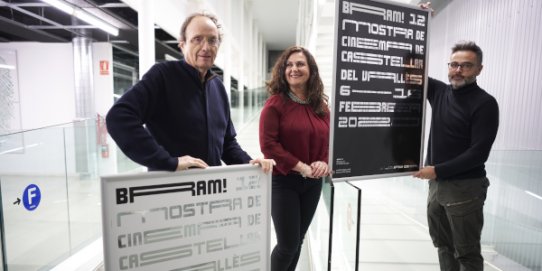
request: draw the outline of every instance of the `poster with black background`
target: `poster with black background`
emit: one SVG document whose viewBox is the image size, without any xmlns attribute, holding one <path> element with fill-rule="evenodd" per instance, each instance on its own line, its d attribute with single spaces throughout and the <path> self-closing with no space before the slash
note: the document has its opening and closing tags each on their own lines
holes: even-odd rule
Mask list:
<svg viewBox="0 0 542 271">
<path fill-rule="evenodd" d="M 423 145 L 427 54 L 427 41 L 429 13 L 417 7 L 388 2 L 364 0 L 339 0 L 336 9 L 336 31 L 334 63 L 334 90 L 332 94 L 332 112 L 330 144 L 331 163 L 334 181 L 353 179 L 364 179 L 406 175 L 418 170 L 420 166 Z"/>
</svg>

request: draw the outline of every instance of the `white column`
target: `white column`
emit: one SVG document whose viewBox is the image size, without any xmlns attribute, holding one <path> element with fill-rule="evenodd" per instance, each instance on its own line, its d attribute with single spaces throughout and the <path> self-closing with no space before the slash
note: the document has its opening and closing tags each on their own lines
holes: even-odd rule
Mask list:
<svg viewBox="0 0 542 271">
<path fill-rule="evenodd" d="M 88 119 L 84 121 L 78 121 L 74 123 L 73 133 L 75 145 L 75 167 L 76 171 L 80 176 L 80 178 L 85 178 L 92 177 L 97 171 L 97 162 L 96 157 L 88 154 L 93 152 L 96 148 L 96 132 L 93 128 L 93 124 L 96 118 L 95 95 L 93 83 L 92 42 L 89 38 L 83 37 L 75 37 L 73 40 L 75 87 L 74 85 L 76 102 L 76 116 L 78 120 Z"/>
<path fill-rule="evenodd" d="M 96 118 L 96 113 L 94 97 L 95 98 L 93 83 L 92 42 L 89 38 L 83 37 L 77 37 L 72 40 L 74 57 L 75 92 L 76 118 L 80 119 L 89 118 Z"/>
<path fill-rule="evenodd" d="M 231 0 L 224 0 L 220 2 L 223 3 L 221 7 L 224 13 L 222 19 L 224 27 L 228 28 L 224 36 L 223 42 L 221 46 L 221 53 L 223 57 L 224 61 L 223 70 L 223 81 L 231 106 L 231 72 L 232 62 L 231 43 L 233 39 L 233 31 L 231 15 L 232 14 L 231 10 L 232 6 Z"/>
<path fill-rule="evenodd" d="M 254 78 L 253 73 L 254 75 L 254 70 L 252 66 L 256 64 L 256 61 L 254 55 L 254 20 L 250 14 L 249 12 L 249 15 L 247 19 L 248 27 L 249 31 L 248 32 L 247 42 L 249 59 L 249 64 L 252 65 L 248 67 L 248 72 L 247 76 L 249 77 L 248 84 L 247 84 L 249 89 L 253 89 Z"/>
<path fill-rule="evenodd" d="M 253 99 L 254 77 L 254 67 L 257 62 L 254 55 L 254 30 L 255 26 L 254 21 L 250 13 L 249 13 L 247 17 L 248 29 L 248 33 L 246 41 L 247 49 L 249 58 L 246 64 L 248 80 L 247 81 L 248 93 L 247 97 L 248 101 L 248 107 L 249 117 L 253 110 Z"/>
<path fill-rule="evenodd" d="M 266 77 L 266 70 L 267 56 L 265 48 L 265 44 L 263 38 L 263 37 L 260 33 L 260 57 L 261 61 L 260 66 L 260 83 L 259 81 L 260 86 L 264 86 L 265 85 Z"/>
<path fill-rule="evenodd" d="M 140 0 L 139 2 L 140 8 L 138 12 L 138 35 L 139 57 L 139 73 L 140 79 L 155 63 L 155 51 L 154 18 L 154 1 Z"/>
<path fill-rule="evenodd" d="M 245 67 L 244 56 L 246 53 L 247 45 L 246 47 L 246 42 L 245 25 L 246 21 L 245 6 L 245 1 L 239 1 L 240 19 L 239 30 L 241 34 L 239 42 L 239 47 L 240 53 L 238 57 L 238 60 L 240 64 L 238 83 L 239 99 L 239 117 L 240 123 L 244 123 L 244 87 L 246 78 L 245 71 Z"/>
</svg>

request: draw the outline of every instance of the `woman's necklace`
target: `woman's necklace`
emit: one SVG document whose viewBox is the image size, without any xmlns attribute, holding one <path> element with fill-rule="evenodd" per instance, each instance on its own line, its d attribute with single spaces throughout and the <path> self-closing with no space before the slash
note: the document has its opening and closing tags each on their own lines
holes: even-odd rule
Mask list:
<svg viewBox="0 0 542 271">
<path fill-rule="evenodd" d="M 300 98 L 295 95 L 292 91 L 288 91 L 288 95 L 291 100 L 299 104 L 304 104 L 302 105 L 308 104 L 308 101 L 300 99 Z"/>
</svg>

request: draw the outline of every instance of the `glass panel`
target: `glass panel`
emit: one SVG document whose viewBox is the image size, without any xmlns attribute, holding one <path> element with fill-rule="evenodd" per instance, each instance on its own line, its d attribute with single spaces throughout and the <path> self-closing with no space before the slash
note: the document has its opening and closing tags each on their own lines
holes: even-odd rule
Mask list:
<svg viewBox="0 0 542 271">
<path fill-rule="evenodd" d="M 504 270 L 542 270 L 542 216 L 542 187 L 539 182 L 542 171 L 542 151 L 493 151 L 486 165 L 487 175 L 491 183 L 484 209 L 485 223 L 482 234 L 482 251 L 485 261 L 484 271 Z M 438 269 L 438 260 L 436 248 L 434 248 L 427 229 L 426 204 L 428 189 L 427 182 L 407 176 L 403 177 L 358 181 L 351 183 L 363 190 L 361 218 L 360 263 L 360 270 L 390 270 L 400 264 L 402 270 L 414 270 L 418 271 Z"/>
<path fill-rule="evenodd" d="M 4 226 L 3 217 L 2 197 L 2 193 L 1 182 L 0 180 L 0 210 L 2 210 L 2 212 L 0 212 L 0 270 L 3 270 L 7 268 L 4 265 L 4 260 L 5 256 L 4 249 L 3 249 L 5 241 L 4 234 L 4 229 L 3 224 Z"/>
<path fill-rule="evenodd" d="M 242 125 L 242 113 L 241 98 L 241 94 L 238 89 L 238 82 L 235 78 L 231 77 L 230 99 L 230 110 L 231 118 L 235 128 L 239 130 L 241 123 Z"/>
<path fill-rule="evenodd" d="M 142 169 L 145 170 L 147 169 L 138 164 L 134 162 L 123 153 L 120 149 L 115 146 L 110 146 L 110 148 L 113 148 L 116 153 L 117 168 L 117 172 L 130 172 L 141 171 Z M 112 138 L 108 141 L 112 142 Z"/>
<path fill-rule="evenodd" d="M 11 270 L 34 270 L 53 266 L 55 262 L 69 254 L 70 244 L 70 236 L 66 179 L 65 162 L 66 158 L 63 151 L 65 142 L 62 128 L 56 127 L 45 129 L 29 131 L 22 134 L 15 134 L 0 136 L 0 142 L 16 142 L 22 136 L 24 144 L 10 145 L 10 149 L 4 149 L 0 155 L 0 177 L 5 235 L 5 245 L 4 249 L 7 256 L 7 267 Z"/>
<path fill-rule="evenodd" d="M 97 140 L 97 132 L 95 120 L 88 120 L 75 123 L 64 129 L 65 137 L 66 166 L 67 178 L 67 184 L 69 211 L 69 220 L 71 244 L 70 249 L 75 251 L 88 244 L 102 235 L 101 221 L 100 188 Z"/>
<path fill-rule="evenodd" d="M 542 186 L 540 180 L 542 173 L 542 151 L 493 151 L 486 165 L 490 186 L 488 190 L 488 195 L 484 209 L 485 213 L 485 223 L 482 238 L 482 242 L 487 252 L 486 260 L 504 270 L 518 270 L 518 264 L 531 270 L 542 270 L 542 219 Z"/>
<path fill-rule="evenodd" d="M 421 181 L 410 177 L 404 177 L 366 180 L 350 182 L 355 186 L 363 190 L 361 209 L 361 217 L 359 259 L 359 270 L 398 270 L 413 271 L 428 271 L 439 270 L 437 251 L 433 246 L 427 230 L 425 215 L 426 211 L 427 181 Z"/>
<path fill-rule="evenodd" d="M 237 132 L 238 132 L 255 117 L 259 116 L 259 114 L 263 106 L 269 95 L 264 87 L 253 89 L 247 89 L 245 88 L 243 92 L 239 92 L 236 88 L 234 88 L 233 80 L 232 78 L 231 99 L 230 105 L 231 113 L 231 118 L 235 128 Z"/>
<path fill-rule="evenodd" d="M 335 195 L 334 200 L 333 215 L 333 219 L 332 223 L 333 227 L 332 250 L 331 265 L 331 270 L 356 270 L 357 251 L 359 234 L 358 228 L 359 222 L 359 211 L 361 200 L 361 190 L 351 185 L 347 182 L 339 182 L 334 184 Z"/>
<path fill-rule="evenodd" d="M 101 119 L 97 129 L 97 120 L 91 119 L 66 125 L 56 126 L 18 133 L 1 135 L 2 149 L 0 156 L 0 180 L 3 222 L 5 230 L 5 241 L 3 249 L 7 259 L 5 263 L 10 270 L 41 270 L 51 268 L 88 244 L 102 236 L 99 174 L 117 174 L 116 158 L 110 158 L 108 141 Z"/>
<path fill-rule="evenodd" d="M 332 200 L 334 192 L 332 184 L 328 181 L 324 181 L 323 185 L 321 198 L 310 226 L 308 234 L 310 250 L 313 270 L 320 271 L 328 270 L 329 249 L 330 231 L 330 220 L 332 209 Z"/>
<path fill-rule="evenodd" d="M 117 61 L 113 62 L 114 96 L 115 101 L 121 96 L 132 86 L 137 82 L 138 74 L 135 68 L 131 67 L 132 66 L 125 65 Z"/>
</svg>

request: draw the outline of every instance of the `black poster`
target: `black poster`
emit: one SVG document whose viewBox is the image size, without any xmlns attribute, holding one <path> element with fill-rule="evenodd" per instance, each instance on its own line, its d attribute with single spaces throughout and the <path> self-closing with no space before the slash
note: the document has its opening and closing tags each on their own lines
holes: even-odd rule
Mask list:
<svg viewBox="0 0 542 271">
<path fill-rule="evenodd" d="M 332 126 L 330 144 L 331 165 L 334 172 L 333 180 L 380 178 L 390 176 L 406 175 L 419 169 L 422 158 L 425 95 L 426 83 L 428 12 L 417 7 L 379 1 L 361 0 L 339 0 L 336 9 L 336 31 L 334 63 L 334 90 L 332 94 Z"/>
</svg>

